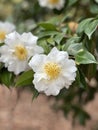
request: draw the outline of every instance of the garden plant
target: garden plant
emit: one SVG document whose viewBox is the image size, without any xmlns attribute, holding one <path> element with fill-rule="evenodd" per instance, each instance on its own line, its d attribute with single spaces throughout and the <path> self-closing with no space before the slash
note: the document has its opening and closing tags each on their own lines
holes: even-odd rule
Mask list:
<svg viewBox="0 0 98 130">
<path fill-rule="evenodd" d="M 55 101 L 54 108 L 57 110 L 62 110 L 66 118 L 71 111 L 73 119 L 78 119 L 81 124 L 85 124 L 86 119 L 90 119 L 90 115 L 83 109 L 83 106 L 90 101 L 94 99 L 94 97 L 98 90 L 98 0 L 11 0 L 7 1 L 5 0 L 1 0 L 1 10 L 4 6 L 4 12 L 0 11 L 0 74 L 0 83 L 3 84 L 10 89 L 11 87 L 20 88 L 29 88 L 32 92 L 32 99 L 35 100 L 40 94 L 44 94 L 49 97 L 54 97 Z M 6 12 L 6 6 L 8 10 Z M 74 124 L 75 120 L 73 120 Z"/>
</svg>

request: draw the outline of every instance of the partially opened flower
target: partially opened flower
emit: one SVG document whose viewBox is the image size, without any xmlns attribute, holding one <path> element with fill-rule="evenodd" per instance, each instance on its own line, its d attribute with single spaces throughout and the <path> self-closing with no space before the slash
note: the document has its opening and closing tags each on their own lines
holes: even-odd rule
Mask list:
<svg viewBox="0 0 98 130">
<path fill-rule="evenodd" d="M 28 64 L 28 60 L 29 60 L 31 56 L 35 55 L 37 53 L 42 53 L 43 51 L 42 47 L 39 47 L 36 43 L 38 38 L 30 33 L 24 33 L 21 35 L 16 32 L 12 32 L 14 33 L 11 33 L 6 36 L 5 43 L 0 49 L 1 56 L 0 59 L 1 62 L 5 63 L 5 67 L 8 67 L 8 71 L 14 72 L 16 75 L 23 71 L 24 71 L 29 67 Z"/>
<path fill-rule="evenodd" d="M 0 43 L 4 42 L 5 38 L 5 36 L 15 30 L 15 26 L 11 23 L 7 22 L 0 22 Z"/>
<path fill-rule="evenodd" d="M 35 72 L 34 77 L 33 84 L 34 82 L 35 87 L 39 92 L 43 92 L 47 95 L 55 95 L 59 94 L 60 90 L 65 87 L 65 88 L 69 88 L 69 87 L 75 79 L 76 75 L 76 69 L 77 71 L 74 60 L 68 58 L 68 53 L 63 51 L 59 51 L 55 46 L 48 55 L 41 54 L 37 55 L 36 55 L 30 60 L 29 65 L 33 70 Z"/>
<path fill-rule="evenodd" d="M 45 7 L 52 9 L 56 8 L 57 9 L 59 10 L 64 7 L 65 0 L 38 0 L 40 5 L 40 6 Z"/>
</svg>

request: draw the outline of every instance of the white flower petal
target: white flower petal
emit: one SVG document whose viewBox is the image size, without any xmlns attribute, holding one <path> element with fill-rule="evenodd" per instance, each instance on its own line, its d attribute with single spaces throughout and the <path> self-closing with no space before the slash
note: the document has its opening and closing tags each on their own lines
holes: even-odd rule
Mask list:
<svg viewBox="0 0 98 130">
<path fill-rule="evenodd" d="M 29 42 L 27 43 L 30 44 L 33 45 L 31 44 L 36 44 L 38 37 L 37 37 L 31 34 L 33 33 L 30 32 L 28 33 L 23 33 L 21 36 L 21 40 L 25 43 Z"/>
<path fill-rule="evenodd" d="M 40 55 L 36 54 L 37 55 L 33 56 L 29 63 L 29 65 L 33 70 L 34 72 L 41 71 L 41 69 L 40 69 L 44 63 L 45 59 L 46 61 L 46 56 L 43 54 Z"/>
<path fill-rule="evenodd" d="M 61 89 L 57 89 L 57 85 L 56 84 L 52 84 L 54 85 L 48 86 L 49 87 L 45 90 L 45 94 L 48 96 L 53 95 L 55 96 L 59 94 L 60 90 Z"/>
<path fill-rule="evenodd" d="M 8 34 L 15 30 L 15 26 L 11 23 L 7 22 L 1 22 L 0 20 L 0 43 L 3 43 L 7 34 Z"/>
<path fill-rule="evenodd" d="M 9 71 L 14 72 L 16 75 L 24 71 L 29 68 L 28 61 L 29 59 L 36 54 L 41 53 L 42 53 L 43 49 L 36 44 L 38 43 L 35 43 L 37 39 L 37 38 L 30 33 L 25 33 L 21 35 L 19 33 L 15 32 L 11 33 L 6 36 L 5 43 L 0 49 L 0 55 L 1 53 L 0 60 L 0 61 L 4 63 L 5 65 L 5 67 L 7 67 Z M 39 50 L 34 50 L 35 48 Z M 32 44 L 31 46 L 31 41 L 32 40 Z M 24 36 L 25 34 L 25 38 Z M 24 37 L 24 41 L 23 39 Z M 29 39 L 30 37 L 31 39 Z M 34 37 L 34 41 L 33 40 Z M 22 50 L 22 54 L 21 52 Z M 34 42 L 34 45 L 33 43 Z"/>
<path fill-rule="evenodd" d="M 27 65 L 27 61 L 22 62 L 18 61 L 13 61 L 11 64 L 11 61 L 8 67 L 8 70 L 15 73 L 17 75 L 21 72 L 25 71 L 28 67 Z"/>
<path fill-rule="evenodd" d="M 45 7 L 47 4 L 47 0 L 43 0 L 42 2 L 42 0 L 38 0 L 40 5 L 43 7 Z"/>
<path fill-rule="evenodd" d="M 63 51 L 59 51 L 55 46 L 50 52 L 47 57 L 48 60 L 54 61 L 56 59 L 57 64 L 58 63 L 62 63 L 62 61 L 65 61 L 63 60 L 68 59 L 68 53 Z"/>
<path fill-rule="evenodd" d="M 7 34 L 15 30 L 16 28 L 14 24 L 7 22 L 3 23 L 5 24 L 5 29 L 7 33 Z"/>
<path fill-rule="evenodd" d="M 43 80 L 40 80 L 38 83 L 35 77 L 33 81 L 33 82 L 35 86 L 35 87 L 38 91 L 39 92 L 44 92 L 44 89 L 45 91 L 48 87 L 44 82 L 43 84 Z"/>
<path fill-rule="evenodd" d="M 69 57 L 68 56 L 67 52 L 61 51 L 60 51 L 56 48 L 54 47 L 50 52 L 48 55 L 41 55 L 43 54 L 36 55 L 33 57 L 32 58 L 29 63 L 30 67 L 34 70 L 35 73 L 33 82 L 35 86 L 35 87 L 39 92 L 43 92 L 47 95 L 55 95 L 59 94 L 60 90 L 65 87 L 65 88 L 69 88 L 69 87 L 75 79 L 76 75 L 76 69 L 77 71 L 75 64 L 76 63 L 72 60 L 67 58 Z M 46 69 L 46 70 L 42 67 L 48 64 L 47 68 Z M 58 69 L 60 70 L 55 70 Z M 54 75 L 55 74 L 57 75 Z"/>
<path fill-rule="evenodd" d="M 33 49 L 34 55 L 40 52 L 41 53 L 45 52 L 44 51 L 43 48 L 39 46 L 35 46 Z"/>
<path fill-rule="evenodd" d="M 9 46 L 11 47 L 15 45 L 15 44 L 19 44 L 20 42 L 20 38 L 21 38 L 20 34 L 15 31 L 7 35 L 6 36 L 5 43 Z"/>
<path fill-rule="evenodd" d="M 58 0 L 57 3 L 52 3 L 51 1 L 47 0 L 38 0 L 40 5 L 40 6 L 45 7 L 52 9 L 56 8 L 57 9 L 59 10 L 64 7 L 65 0 Z"/>
</svg>

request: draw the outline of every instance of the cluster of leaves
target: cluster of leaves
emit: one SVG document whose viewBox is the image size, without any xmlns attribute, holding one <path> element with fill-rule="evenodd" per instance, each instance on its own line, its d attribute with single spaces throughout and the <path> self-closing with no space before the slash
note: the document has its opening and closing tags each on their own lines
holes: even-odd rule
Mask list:
<svg viewBox="0 0 98 130">
<path fill-rule="evenodd" d="M 90 82 L 92 78 L 96 80 L 96 82 L 98 81 L 97 74 L 98 73 L 97 66 L 98 63 L 95 57 L 95 49 L 97 53 L 98 47 L 97 43 L 98 37 L 98 1 L 96 0 L 66 0 L 66 2 L 64 8 L 59 11 L 55 9 L 51 11 L 46 8 L 41 8 L 36 0 L 32 2 L 32 0 L 25 0 L 20 3 L 14 5 L 14 9 L 13 14 L 10 18 L 8 16 L 8 19 L 10 19 L 15 22 L 20 32 L 25 31 L 30 31 L 36 34 L 39 38 L 38 40 L 38 44 L 44 48 L 45 54 L 48 54 L 53 47 L 55 46 L 60 50 L 67 51 L 70 57 L 71 58 L 75 60 L 78 69 L 77 71 L 77 75 L 76 80 L 73 84 L 68 90 L 64 89 L 61 92 L 57 97 L 55 97 L 56 101 L 55 108 L 63 110 L 65 115 L 67 115 L 70 111 L 74 111 L 73 118 L 78 118 L 81 124 L 85 124 L 86 119 L 88 119 L 91 117 L 82 108 L 84 104 L 93 99 L 96 92 L 97 92 L 97 88 L 98 84 L 94 86 L 91 85 Z M 12 73 L 7 71 L 8 70 L 4 68 L 3 64 L 0 63 L 0 73 L 3 73 L 0 77 L 0 82 L 5 85 L 9 87 L 12 86 L 18 87 L 31 86 L 33 89 L 34 87 L 32 83 L 34 73 L 30 70 L 22 73 L 17 77 Z M 33 99 L 39 95 L 39 94 L 34 88 L 33 91 Z M 22 4 L 24 1 L 28 3 L 28 7 L 24 8 Z M 78 28 L 73 31 L 73 28 L 77 22 Z M 69 25 L 69 24 L 72 20 L 75 23 L 70 26 Z M 58 103 L 59 100 L 62 101 L 62 105 Z M 12 5 L 13 1 L 11 0 Z"/>
</svg>

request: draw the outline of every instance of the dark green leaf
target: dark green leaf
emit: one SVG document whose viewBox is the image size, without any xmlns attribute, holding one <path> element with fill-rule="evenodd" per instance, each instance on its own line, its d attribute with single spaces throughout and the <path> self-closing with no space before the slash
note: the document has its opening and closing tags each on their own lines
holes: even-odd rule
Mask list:
<svg viewBox="0 0 98 130">
<path fill-rule="evenodd" d="M 78 87 L 85 89 L 87 88 L 87 84 L 85 79 L 85 75 L 83 73 L 79 68 L 77 71 L 77 75 L 76 80 Z"/>
<path fill-rule="evenodd" d="M 39 96 L 39 92 L 34 88 L 33 90 L 33 94 L 32 99 L 33 100 Z"/>
<path fill-rule="evenodd" d="M 7 71 L 7 69 L 3 68 L 0 72 L 1 75 L 0 76 L 1 83 L 5 84 L 8 88 L 9 87 L 14 83 L 14 74 L 10 72 Z"/>
<path fill-rule="evenodd" d="M 34 72 L 32 70 L 28 70 L 30 71 L 27 71 L 23 73 L 19 76 L 18 77 L 16 80 L 16 82 L 15 86 L 17 87 L 24 86 L 31 85 L 32 83 Z"/>
</svg>

